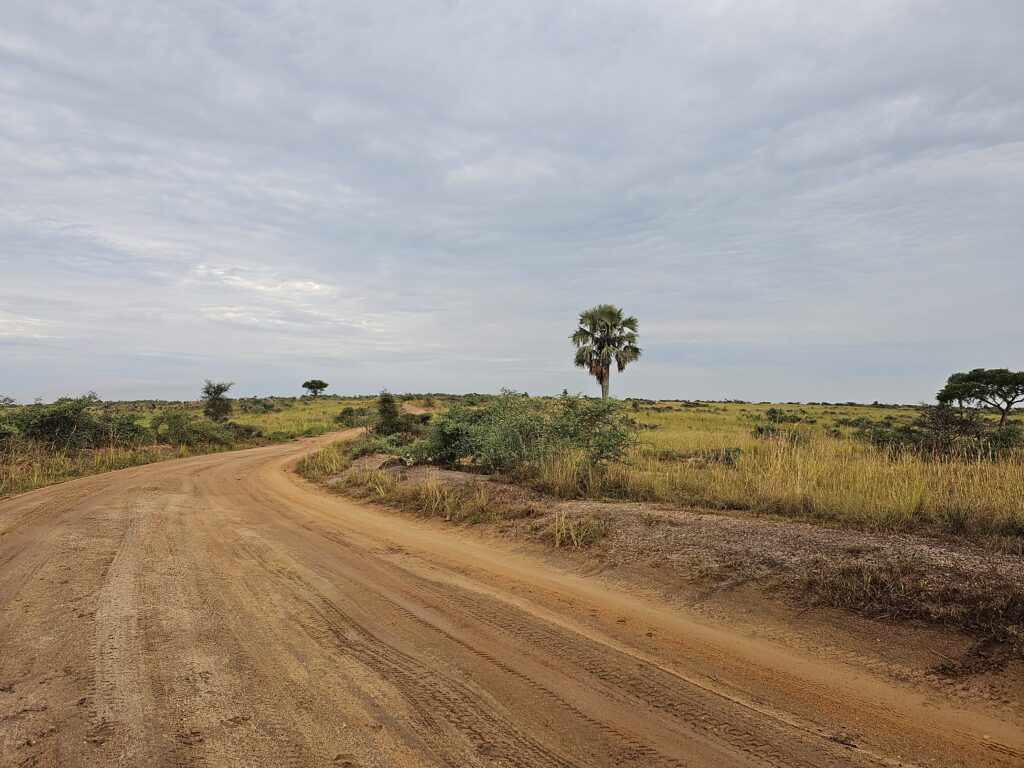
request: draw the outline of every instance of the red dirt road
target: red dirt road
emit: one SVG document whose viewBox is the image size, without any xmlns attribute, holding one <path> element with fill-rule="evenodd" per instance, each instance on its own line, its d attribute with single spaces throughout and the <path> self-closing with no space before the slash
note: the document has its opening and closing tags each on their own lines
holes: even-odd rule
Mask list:
<svg viewBox="0 0 1024 768">
<path fill-rule="evenodd" d="M 513 545 L 376 510 L 321 492 L 288 468 L 321 440 L 160 463 L 65 483 L 0 502 L 0 765 L 5 766 L 592 766 L 1024 766 L 1024 717 L 949 700 L 852 665 L 841 657 L 795 649 L 554 567 Z"/>
</svg>

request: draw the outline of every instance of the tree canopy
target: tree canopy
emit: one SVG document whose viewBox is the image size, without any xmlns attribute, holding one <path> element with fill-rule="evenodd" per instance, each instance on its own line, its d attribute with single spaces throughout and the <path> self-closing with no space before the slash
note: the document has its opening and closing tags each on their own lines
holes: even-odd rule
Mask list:
<svg viewBox="0 0 1024 768">
<path fill-rule="evenodd" d="M 1004 425 L 1013 407 L 1019 403 L 1024 402 L 1024 371 L 1011 371 L 1005 368 L 995 369 L 977 368 L 965 373 L 952 373 L 943 389 L 938 392 L 936 397 L 939 403 L 945 404 L 956 403 L 962 406 L 982 407 L 986 406 L 996 409 L 1000 414 L 1000 428 Z"/>
<path fill-rule="evenodd" d="M 613 361 L 620 373 L 628 364 L 637 360 L 643 352 L 637 345 L 638 323 L 637 318 L 624 316 L 622 309 L 609 304 L 601 304 L 579 314 L 578 326 L 570 338 L 577 350 L 574 359 L 574 366 L 588 370 L 600 384 L 603 399 L 608 397 L 611 370 Z"/>
<path fill-rule="evenodd" d="M 315 397 L 322 393 L 322 392 L 328 388 L 329 384 L 323 380 L 317 379 L 312 379 L 303 383 L 302 386 L 310 394 Z"/>
<path fill-rule="evenodd" d="M 233 408 L 233 402 L 225 396 L 228 390 L 233 386 L 233 382 L 216 382 L 206 379 L 202 391 L 202 397 L 204 414 L 214 422 L 224 422 L 231 415 Z"/>
</svg>

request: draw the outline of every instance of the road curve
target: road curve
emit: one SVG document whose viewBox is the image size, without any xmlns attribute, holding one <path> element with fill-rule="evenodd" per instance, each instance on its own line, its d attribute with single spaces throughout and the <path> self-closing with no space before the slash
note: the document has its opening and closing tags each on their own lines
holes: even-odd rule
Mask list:
<svg viewBox="0 0 1024 768">
<path fill-rule="evenodd" d="M 611 587 L 598 579 L 563 572 L 509 544 L 377 510 L 325 493 L 295 475 L 291 467 L 323 439 L 166 462 L 68 482 L 0 502 L 0 766 L 515 766 L 520 768 L 614 766 L 1019 766 L 1024 764 L 1024 720 L 935 697 L 829 657 L 780 645 Z"/>
</svg>

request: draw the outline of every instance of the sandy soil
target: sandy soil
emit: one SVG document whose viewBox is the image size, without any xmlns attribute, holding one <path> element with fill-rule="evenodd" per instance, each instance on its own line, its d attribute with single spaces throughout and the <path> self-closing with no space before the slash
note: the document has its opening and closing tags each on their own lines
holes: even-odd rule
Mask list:
<svg viewBox="0 0 1024 768">
<path fill-rule="evenodd" d="M 522 545 L 376 510 L 321 491 L 291 471 L 300 454 L 337 437 L 329 436 L 299 443 L 167 462 L 69 482 L 0 502 L 0 766 L 152 765 L 279 766 L 1007 766 L 1024 764 L 1024 716 L 1019 709 L 950 696 L 862 665 L 831 643 L 792 642 L 793 628 L 716 620 L 605 579 L 574 572 Z"/>
</svg>

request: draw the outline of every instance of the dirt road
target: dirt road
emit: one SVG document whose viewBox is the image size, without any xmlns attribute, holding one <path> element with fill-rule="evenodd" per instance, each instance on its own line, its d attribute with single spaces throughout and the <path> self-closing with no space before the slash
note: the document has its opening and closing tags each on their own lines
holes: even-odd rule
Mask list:
<svg viewBox="0 0 1024 768">
<path fill-rule="evenodd" d="M 837 656 L 799 650 L 670 608 L 601 581 L 563 571 L 509 544 L 368 508 L 319 491 L 289 470 L 317 441 L 161 463 L 66 483 L 0 502 L 0 766 L 519 766 L 777 766 L 1024 765 L 1024 717 L 952 701 L 861 669 Z"/>
</svg>

